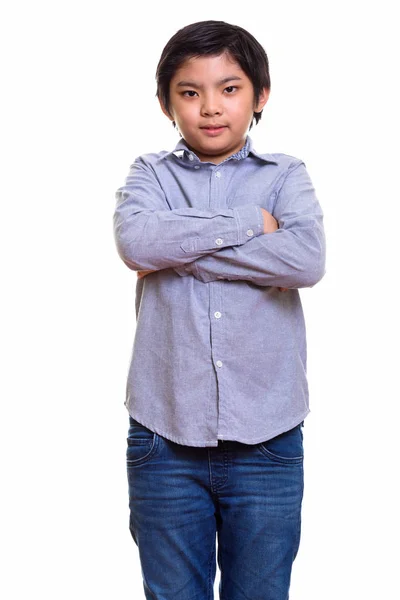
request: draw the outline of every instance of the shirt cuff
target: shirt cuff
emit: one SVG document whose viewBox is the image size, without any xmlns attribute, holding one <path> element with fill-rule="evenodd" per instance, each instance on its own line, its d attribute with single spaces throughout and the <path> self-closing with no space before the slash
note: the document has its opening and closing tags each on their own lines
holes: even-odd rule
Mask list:
<svg viewBox="0 0 400 600">
<path fill-rule="evenodd" d="M 208 250 L 218 245 L 222 249 L 237 245 L 242 245 L 254 237 L 264 233 L 264 222 L 262 210 L 260 206 L 255 204 L 247 204 L 232 209 L 236 224 L 236 231 L 235 235 L 231 229 L 231 235 L 224 235 L 216 239 L 212 238 L 197 238 L 186 240 L 182 243 L 181 247 L 186 251 L 195 251 Z M 193 273 L 196 276 L 200 274 L 196 266 L 196 261 L 182 265 L 173 268 L 181 276 L 186 276 Z"/>
<path fill-rule="evenodd" d="M 236 218 L 238 230 L 238 244 L 242 245 L 250 239 L 264 233 L 264 222 L 262 210 L 260 206 L 255 204 L 246 204 L 233 209 Z"/>
</svg>

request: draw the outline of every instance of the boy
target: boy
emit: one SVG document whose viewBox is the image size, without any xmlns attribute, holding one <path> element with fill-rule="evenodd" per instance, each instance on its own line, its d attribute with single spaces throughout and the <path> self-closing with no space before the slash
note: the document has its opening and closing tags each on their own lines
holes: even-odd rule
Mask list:
<svg viewBox="0 0 400 600">
<path fill-rule="evenodd" d="M 140 156 L 132 165 L 125 185 L 118 190 L 114 220 L 116 244 L 122 260 L 137 273 L 136 304 L 137 322 L 125 404 L 129 412 L 127 459 L 130 513 L 130 530 L 139 551 L 146 599 L 156 600 L 211 600 L 216 571 L 216 535 L 218 542 L 217 562 L 221 571 L 220 598 L 224 600 L 288 600 L 292 564 L 299 548 L 303 483 L 303 421 L 309 412 L 306 373 L 306 345 L 304 323 L 298 288 L 314 286 L 324 275 L 325 247 L 322 212 L 303 161 L 285 154 L 258 154 L 247 132 L 260 118 L 270 92 L 268 59 L 261 45 L 245 29 L 218 21 L 203 21 L 180 29 L 165 46 L 157 70 L 157 94 L 162 110 L 182 135 L 174 151 Z"/>
</svg>

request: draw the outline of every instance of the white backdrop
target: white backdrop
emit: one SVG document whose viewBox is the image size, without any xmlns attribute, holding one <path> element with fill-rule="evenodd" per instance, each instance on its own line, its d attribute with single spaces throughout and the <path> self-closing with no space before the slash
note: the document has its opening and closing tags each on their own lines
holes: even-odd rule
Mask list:
<svg viewBox="0 0 400 600">
<path fill-rule="evenodd" d="M 327 274 L 316 287 L 302 291 L 308 331 L 311 413 L 305 424 L 305 488 L 301 547 L 293 568 L 291 600 L 362 600 L 395 597 L 398 586 L 398 425 L 397 421 L 399 334 L 397 283 L 398 262 L 397 227 L 399 216 L 398 157 L 398 29 L 394 15 L 394 2 L 310 2 L 216 3 L 211 10 L 192 2 L 135 5 L 133 1 L 70 0 L 9 3 L 2 11 L 0 38 L 2 60 L 1 161 L 2 354 L 0 443 L 2 492 L 0 517 L 3 573 L 0 582 L 3 599 L 38 598 L 46 600 L 143 598 L 138 552 L 128 530 L 128 489 L 124 462 L 128 415 L 124 406 L 126 380 L 135 326 L 134 303 L 136 276 L 118 259 L 111 226 L 117 188 L 121 186 L 136 155 L 173 148 L 178 137 L 155 99 L 155 70 L 162 48 L 179 28 L 198 20 L 224 20 L 247 28 L 265 46 L 270 62 L 272 89 L 261 123 L 250 132 L 257 151 L 289 153 L 305 161 L 324 211 L 327 240 Z"/>
</svg>

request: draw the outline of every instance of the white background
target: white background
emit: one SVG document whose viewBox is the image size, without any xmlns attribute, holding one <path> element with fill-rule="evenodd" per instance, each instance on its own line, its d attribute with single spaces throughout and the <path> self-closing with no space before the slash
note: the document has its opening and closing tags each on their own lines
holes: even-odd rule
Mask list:
<svg viewBox="0 0 400 600">
<path fill-rule="evenodd" d="M 393 2 L 223 2 L 143 3 L 93 0 L 63 1 L 12 2 L 2 12 L 0 37 L 2 61 L 1 162 L 2 355 L 0 444 L 1 480 L 0 542 L 3 547 L 1 590 L 5 599 L 39 598 L 46 600 L 143 598 L 138 552 L 128 530 L 128 492 L 124 460 L 129 417 L 124 406 L 125 386 L 135 325 L 134 304 L 136 277 L 117 256 L 111 225 L 116 189 L 123 184 L 133 158 L 145 152 L 174 148 L 178 138 L 169 120 L 162 114 L 155 97 L 155 68 L 164 45 L 179 28 L 202 19 L 224 20 L 247 28 L 266 49 L 270 62 L 271 94 L 259 125 L 250 133 L 259 152 L 284 152 L 304 159 L 324 211 L 328 253 L 326 277 L 314 288 L 302 291 L 308 329 L 311 412 L 304 429 L 306 486 L 303 507 L 303 530 L 300 551 L 293 568 L 291 600 L 373 599 L 395 597 L 398 589 L 398 473 L 399 333 L 397 284 L 399 203 L 398 170 L 398 31 Z"/>
</svg>

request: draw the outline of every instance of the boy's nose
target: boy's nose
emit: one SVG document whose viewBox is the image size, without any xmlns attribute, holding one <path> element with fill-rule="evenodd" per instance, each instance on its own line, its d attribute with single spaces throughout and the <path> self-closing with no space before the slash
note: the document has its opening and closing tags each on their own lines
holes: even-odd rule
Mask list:
<svg viewBox="0 0 400 600">
<path fill-rule="evenodd" d="M 203 101 L 201 108 L 201 114 L 204 116 L 209 116 L 219 114 L 221 114 L 222 110 L 222 109 L 219 103 L 213 98 L 208 98 Z"/>
</svg>

